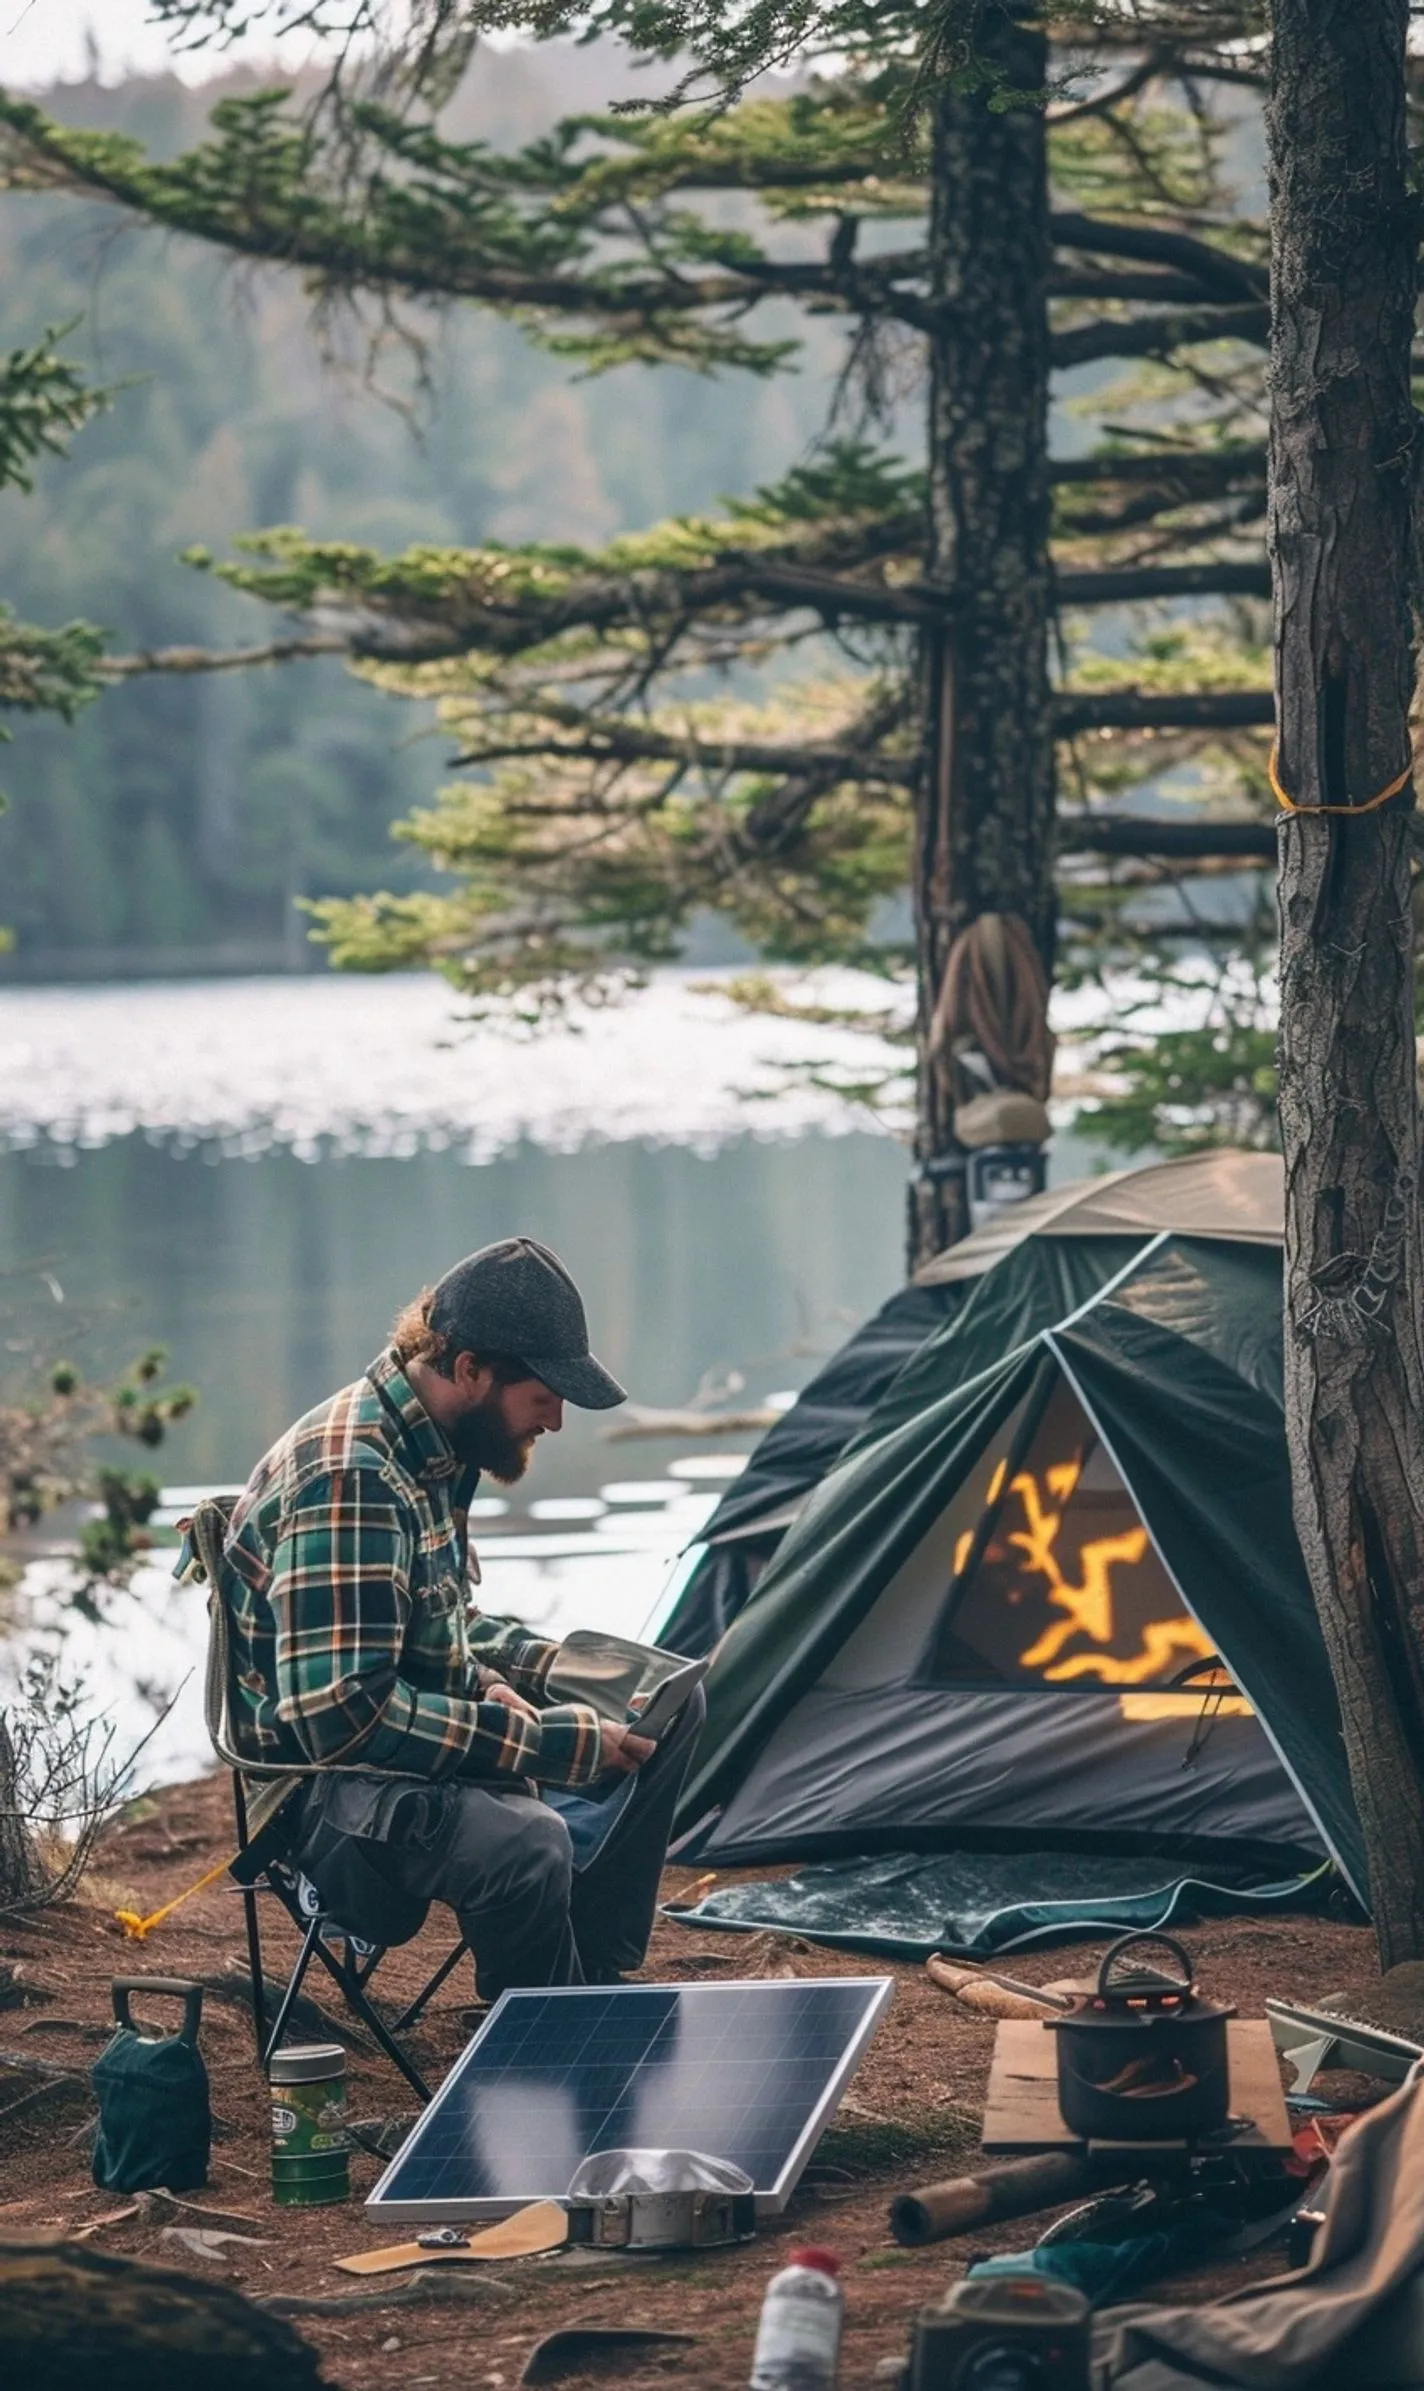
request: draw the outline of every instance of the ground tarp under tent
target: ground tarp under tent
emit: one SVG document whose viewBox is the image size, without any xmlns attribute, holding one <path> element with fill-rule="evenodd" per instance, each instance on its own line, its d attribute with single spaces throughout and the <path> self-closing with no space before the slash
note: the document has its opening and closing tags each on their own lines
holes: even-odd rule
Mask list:
<svg viewBox="0 0 1424 2391">
<path fill-rule="evenodd" d="M 669 1648 L 697 1657 L 710 1652 L 747 1600 L 809 1493 L 849 1447 L 903 1367 L 928 1339 L 957 1316 L 978 1280 L 1030 1236 L 1094 1241 L 1154 1233 L 1165 1227 L 1279 1244 L 1281 1191 L 1280 1163 L 1272 1157 L 1215 1153 L 1164 1165 L 1134 1168 L 1067 1184 L 1010 1207 L 921 1269 L 911 1283 L 898 1289 L 802 1389 L 794 1405 L 760 1440 L 745 1471 L 725 1493 L 698 1541 L 702 1547 L 658 1633 Z"/>
<path fill-rule="evenodd" d="M 1195 1872 L 1291 1879 L 1333 1858 L 1357 1895 L 1365 1878 L 1333 1687 L 1294 1533 L 1282 1416 L 1280 1168 L 1269 1156 L 1218 1155 L 1096 1184 L 1090 1225 L 1051 1218 L 1012 1245 L 900 1368 L 841 1459 L 811 1492 L 749 1601 L 725 1634 L 708 1681 L 709 1721 L 681 1812 L 680 1858 L 716 1866 L 964 1850 L 1140 1857 Z"/>
<path fill-rule="evenodd" d="M 1005 1852 L 899 1853 L 815 1863 L 792 1875 L 735 1882 L 710 1891 L 693 1907 L 668 1913 L 699 1926 L 754 1932 L 768 1929 L 871 1954 L 923 1959 L 934 1953 L 979 1962 L 1046 1942 L 1181 1927 L 1210 1917 L 1336 1906 L 1329 1862 L 1281 1876 L 1259 1866 L 1227 1864 L 1183 1875 L 1180 1864 L 1143 1857 L 1017 1849 Z"/>
</svg>

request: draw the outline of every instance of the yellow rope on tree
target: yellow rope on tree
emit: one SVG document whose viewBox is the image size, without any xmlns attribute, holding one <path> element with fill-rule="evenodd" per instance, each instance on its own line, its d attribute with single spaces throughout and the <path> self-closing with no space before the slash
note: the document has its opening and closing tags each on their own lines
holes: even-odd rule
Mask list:
<svg viewBox="0 0 1424 2391">
<path fill-rule="evenodd" d="M 1292 799 L 1281 784 L 1278 771 L 1279 746 L 1273 741 L 1268 766 L 1270 786 L 1282 809 L 1293 814 L 1340 816 L 1363 815 L 1378 809 L 1401 791 L 1410 778 L 1413 770 L 1412 755 L 1401 772 L 1385 787 L 1364 803 L 1356 805 L 1303 805 Z"/>
</svg>

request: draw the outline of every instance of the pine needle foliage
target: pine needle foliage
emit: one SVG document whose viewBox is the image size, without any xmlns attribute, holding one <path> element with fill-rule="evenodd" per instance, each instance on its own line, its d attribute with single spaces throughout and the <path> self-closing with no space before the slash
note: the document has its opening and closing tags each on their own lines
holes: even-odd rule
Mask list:
<svg viewBox="0 0 1424 2391">
<path fill-rule="evenodd" d="M 36 465 L 46 456 L 63 456 L 72 437 L 113 395 L 107 390 L 86 384 L 78 368 L 56 346 L 73 326 L 48 330 L 37 342 L 0 357 L 0 491 L 32 492 Z M 103 631 L 79 621 L 50 630 L 20 622 L 9 608 L 0 603 L 0 710 L 49 711 L 69 720 L 98 693 L 101 683 L 94 669 L 105 642 Z"/>
<path fill-rule="evenodd" d="M 1196 904 L 1190 879 L 1155 856 L 1154 822 L 1211 824 L 1267 818 L 1263 356 L 1269 312 L 1267 235 L 1232 188 L 1263 70 L 1264 16 L 1252 0 L 1128 0 L 1112 11 L 1062 0 L 1046 90 L 1012 92 L 986 66 L 982 38 L 994 0 L 764 0 L 732 12 L 712 1 L 600 0 L 578 9 L 528 0 L 426 0 L 399 14 L 375 0 L 158 0 L 157 13 L 193 42 L 297 25 L 338 38 L 338 66 L 314 106 L 278 88 L 223 101 L 205 142 L 164 163 L 127 138 L 63 127 L 25 98 L 0 98 L 0 173 L 13 190 L 66 190 L 300 274 L 321 307 L 368 308 L 378 332 L 461 302 L 491 308 L 587 373 L 633 362 L 763 377 L 795 368 L 797 312 L 844 323 L 846 366 L 823 448 L 779 481 L 593 549 L 550 543 L 420 546 L 397 556 L 277 525 L 192 562 L 349 645 L 353 669 L 393 695 L 435 708 L 457 775 L 397 831 L 441 869 L 439 890 L 318 905 L 316 928 L 338 961 L 367 969 L 429 962 L 469 995 L 542 1005 L 615 987 L 678 952 L 695 915 L 718 910 L 769 960 L 854 962 L 902 978 L 912 959 L 885 906 L 904 889 L 923 741 L 918 645 L 939 601 L 929 580 L 926 458 L 894 446 L 934 323 L 929 103 L 940 84 L 981 92 L 986 108 L 1047 107 L 1052 177 L 1051 356 L 1061 375 L 1092 368 L 1093 447 L 1055 467 L 1053 558 L 1059 581 L 1063 962 L 1070 975 L 1140 968 L 1194 940 L 1215 953 L 1246 937 L 1245 915 Z M 449 136 L 438 103 L 477 34 L 503 28 L 544 38 L 612 35 L 673 68 L 654 105 L 574 117 L 513 152 Z M 1138 849 L 1105 862 L 1093 826 L 1129 813 Z M 1234 1122 L 1239 1057 L 1224 1063 L 1224 1119 Z"/>
</svg>

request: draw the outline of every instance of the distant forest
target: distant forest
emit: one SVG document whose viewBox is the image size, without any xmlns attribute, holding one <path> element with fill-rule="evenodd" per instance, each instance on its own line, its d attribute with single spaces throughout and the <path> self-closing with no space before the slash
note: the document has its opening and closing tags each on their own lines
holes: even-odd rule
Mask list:
<svg viewBox="0 0 1424 2391">
<path fill-rule="evenodd" d="M 0 587 L 24 617 L 49 624 L 86 616 L 120 653 L 185 641 L 223 647 L 272 637 L 271 616 L 177 561 L 193 542 L 224 552 L 234 532 L 283 522 L 392 548 L 412 540 L 555 537 L 594 542 L 780 474 L 824 425 L 835 339 L 771 384 L 633 367 L 594 381 L 525 344 L 517 329 L 473 311 L 430 322 L 432 395 L 415 420 L 326 361 L 295 278 L 225 263 L 198 244 L 124 226 L 106 210 L 41 198 L 0 199 L 0 350 L 79 318 L 64 346 L 93 379 L 130 385 L 40 477 L 36 496 L 0 498 Z M 418 736 L 418 718 L 324 661 L 245 673 L 139 680 L 105 694 L 72 727 L 12 716 L 13 742 L 0 749 L 0 917 L 16 934 L 0 977 L 152 969 L 306 968 L 319 962 L 298 903 L 304 897 L 410 885 L 418 866 L 386 828 L 444 777 L 443 742 Z M 611 96 L 610 67 L 579 51 L 482 54 L 471 87 L 449 114 L 450 129 L 511 145 Z M 215 99 L 255 79 L 230 76 L 194 91 L 169 78 L 72 85 L 40 98 L 68 121 L 129 131 L 166 155 L 195 140 Z M 383 368 L 394 390 L 410 391 L 409 363 L 392 354 Z"/>
</svg>

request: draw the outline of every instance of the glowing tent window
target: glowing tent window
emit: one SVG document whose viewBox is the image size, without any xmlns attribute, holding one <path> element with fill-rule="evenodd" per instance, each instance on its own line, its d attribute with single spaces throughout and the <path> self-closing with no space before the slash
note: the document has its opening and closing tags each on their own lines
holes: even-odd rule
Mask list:
<svg viewBox="0 0 1424 2391">
<path fill-rule="evenodd" d="M 1209 1639 L 1179 1601 L 1130 1495 L 1071 1389 L 1060 1379 L 1021 1453 L 1011 1454 L 994 1472 L 982 1520 L 959 1537 L 952 1559 L 952 1585 L 934 1665 L 936 1677 L 1021 1684 L 1164 1689 L 1212 1651 Z"/>
</svg>

